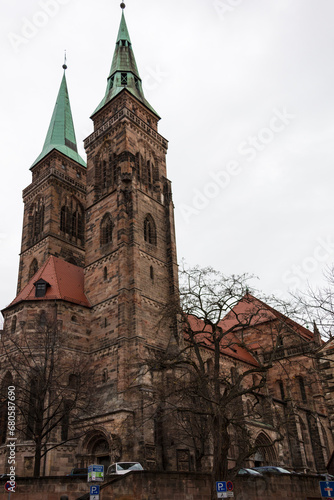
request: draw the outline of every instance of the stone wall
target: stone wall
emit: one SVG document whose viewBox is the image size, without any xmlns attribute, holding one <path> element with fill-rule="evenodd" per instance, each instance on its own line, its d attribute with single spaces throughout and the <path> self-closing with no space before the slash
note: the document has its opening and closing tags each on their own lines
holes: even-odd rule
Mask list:
<svg viewBox="0 0 334 500">
<path fill-rule="evenodd" d="M 210 500 L 210 476 L 206 474 L 185 473 L 177 472 L 146 472 L 132 473 L 103 484 L 101 488 L 100 500 Z M 259 479 L 244 477 L 238 478 L 234 486 L 235 500 L 264 500 L 268 498 L 272 500 L 321 500 L 319 484 L 319 477 L 308 475 L 268 475 Z M 89 500 L 89 488 L 87 483 L 77 478 L 61 477 L 48 477 L 39 479 L 27 478 L 17 479 L 18 486 L 15 496 L 15 500 L 60 500 L 61 495 L 67 495 L 69 500 Z M 0 500 L 9 498 L 7 493 L 0 493 Z"/>
</svg>

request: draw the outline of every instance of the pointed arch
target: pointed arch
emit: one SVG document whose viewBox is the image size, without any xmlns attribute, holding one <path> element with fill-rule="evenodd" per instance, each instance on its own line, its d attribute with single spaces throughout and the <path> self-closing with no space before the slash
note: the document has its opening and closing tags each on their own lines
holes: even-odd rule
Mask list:
<svg viewBox="0 0 334 500">
<path fill-rule="evenodd" d="M 100 227 L 100 242 L 101 246 L 105 245 L 112 242 L 113 232 L 113 227 L 114 227 L 111 215 L 109 212 L 104 215 Z"/>
<path fill-rule="evenodd" d="M 148 243 L 152 245 L 157 245 L 157 239 L 156 226 L 153 217 L 149 214 L 147 214 L 144 220 L 144 240 Z"/>
<path fill-rule="evenodd" d="M 61 207 L 60 214 L 60 230 L 66 238 L 79 244 L 84 245 L 84 210 L 82 204 L 73 196 L 69 197 L 66 197 Z"/>
<path fill-rule="evenodd" d="M 255 446 L 257 451 L 254 457 L 255 464 L 266 465 L 276 465 L 277 461 L 277 454 L 274 445 L 269 437 L 262 430 L 258 435 L 255 441 Z"/>
<path fill-rule="evenodd" d="M 17 321 L 17 317 L 15 314 L 12 319 L 11 326 L 11 334 L 14 334 L 16 331 Z"/>
<path fill-rule="evenodd" d="M 30 281 L 31 278 L 35 275 L 38 270 L 38 263 L 36 258 L 34 258 L 31 263 L 29 267 L 29 271 L 28 280 Z"/>
<path fill-rule="evenodd" d="M 44 203 L 44 199 L 41 197 L 37 197 L 30 207 L 28 215 L 28 238 L 31 244 L 41 238 L 44 230 L 44 214 L 45 210 Z"/>
</svg>

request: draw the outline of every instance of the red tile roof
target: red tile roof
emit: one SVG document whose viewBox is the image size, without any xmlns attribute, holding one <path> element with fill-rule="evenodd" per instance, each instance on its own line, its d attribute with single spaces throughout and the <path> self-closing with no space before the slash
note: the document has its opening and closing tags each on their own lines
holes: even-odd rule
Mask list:
<svg viewBox="0 0 334 500">
<path fill-rule="evenodd" d="M 305 340 L 309 341 L 313 341 L 314 337 L 313 333 L 262 301 L 248 293 L 244 296 L 226 317 L 221 322 L 225 329 L 228 327 L 230 328 L 234 325 L 245 323 L 250 327 L 266 323 L 270 321 L 279 320 L 286 324 Z"/>
<path fill-rule="evenodd" d="M 231 332 L 225 334 L 221 341 L 221 353 L 228 356 L 253 365 L 258 365 L 258 363 L 252 355 L 244 348 L 240 346 L 240 340 Z M 213 350 L 212 330 L 210 325 L 205 325 L 204 321 L 194 316 L 190 315 L 187 318 L 188 325 L 192 333 L 195 337 L 194 340 L 205 347 Z M 184 334 L 186 340 L 189 340 L 189 331 L 187 334 L 187 328 L 186 326 Z"/>
<path fill-rule="evenodd" d="M 221 342 L 221 353 L 244 362 L 254 365 L 259 364 L 249 351 L 254 351 L 261 348 L 260 344 L 253 342 L 247 345 L 248 349 L 240 346 L 240 339 L 237 335 L 239 328 L 253 327 L 277 320 L 283 321 L 306 341 L 313 341 L 313 333 L 263 302 L 250 294 L 246 294 L 226 316 L 218 324 L 225 333 Z M 194 336 L 194 340 L 205 347 L 213 350 L 212 339 L 212 330 L 210 325 L 205 325 L 204 321 L 190 314 L 187 318 L 191 332 Z M 189 332 L 187 332 L 187 326 L 185 326 L 184 336 L 186 340 L 189 340 Z"/>
<path fill-rule="evenodd" d="M 43 266 L 37 272 L 12 302 L 9 307 L 23 301 L 32 300 L 36 301 L 55 300 L 62 300 L 90 307 L 90 305 L 84 293 L 84 272 L 83 268 L 74 265 L 54 256 L 50 256 Z M 50 285 L 47 289 L 44 297 L 36 297 L 34 283 L 41 279 L 45 280 Z"/>
</svg>

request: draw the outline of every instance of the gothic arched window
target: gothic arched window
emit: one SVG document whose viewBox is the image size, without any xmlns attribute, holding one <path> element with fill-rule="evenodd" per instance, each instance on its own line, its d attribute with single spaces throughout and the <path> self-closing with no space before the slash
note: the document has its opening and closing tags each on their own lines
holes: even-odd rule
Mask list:
<svg viewBox="0 0 334 500">
<path fill-rule="evenodd" d="M 34 258 L 29 267 L 29 273 L 28 277 L 29 281 L 36 273 L 38 269 L 38 263 L 36 259 L 35 260 Z"/>
<path fill-rule="evenodd" d="M 30 208 L 28 218 L 28 237 L 31 242 L 35 241 L 41 237 L 44 229 L 44 203 L 42 198 L 40 198 L 34 202 Z"/>
<path fill-rule="evenodd" d="M 156 231 L 156 227 L 153 219 L 151 215 L 149 214 L 145 217 L 144 222 L 144 240 L 148 243 L 155 245 L 157 244 Z"/>
<path fill-rule="evenodd" d="M 152 170 L 152 166 L 150 161 L 148 161 L 147 164 L 147 179 L 149 188 L 152 188 L 153 180 Z"/>
<path fill-rule="evenodd" d="M 299 385 L 300 392 L 302 401 L 305 403 L 307 402 L 307 399 L 305 387 L 304 380 L 302 376 L 298 376 L 297 378 Z"/>
<path fill-rule="evenodd" d="M 112 218 L 110 214 L 111 213 L 106 213 L 103 218 L 101 223 L 100 232 L 100 238 L 101 246 L 112 242 L 113 225 Z"/>
<path fill-rule="evenodd" d="M 13 316 L 11 324 L 11 334 L 14 334 L 16 330 L 17 320 L 16 314 L 15 316 Z"/>
<path fill-rule="evenodd" d="M 84 213 L 82 205 L 73 197 L 65 199 L 65 202 L 61 208 L 60 219 L 60 231 L 67 237 L 82 245 L 84 242 Z"/>
<path fill-rule="evenodd" d="M 284 385 L 282 380 L 278 380 L 277 382 L 279 394 L 279 396 L 284 402 L 285 398 L 285 394 Z"/>
</svg>

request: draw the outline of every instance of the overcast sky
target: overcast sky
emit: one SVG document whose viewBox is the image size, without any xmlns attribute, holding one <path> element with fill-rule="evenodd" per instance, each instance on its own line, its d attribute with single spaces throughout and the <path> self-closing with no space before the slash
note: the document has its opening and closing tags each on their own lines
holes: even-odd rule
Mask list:
<svg viewBox="0 0 334 500">
<path fill-rule="evenodd" d="M 323 269 L 334 261 L 333 198 L 334 174 L 334 72 L 333 59 L 334 37 L 334 1 L 327 0 L 127 0 L 125 14 L 140 74 L 143 79 L 146 97 L 162 118 L 158 130 L 169 142 L 167 167 L 174 194 L 178 255 L 190 264 L 211 265 L 227 274 L 249 272 L 259 277 L 255 285 L 266 293 L 286 294 L 291 289 L 306 287 L 307 281 L 321 286 Z M 1 109 L 1 172 L 0 197 L 1 211 L 0 234 L 0 308 L 4 307 L 15 297 L 23 214 L 22 191 L 31 181 L 30 166 L 41 152 L 62 76 L 63 53 L 67 50 L 67 80 L 78 145 L 84 159 L 83 139 L 92 132 L 91 114 L 103 97 L 122 13 L 117 0 L 3 0 L 0 5 L 1 44 L 2 48 Z"/>
</svg>

